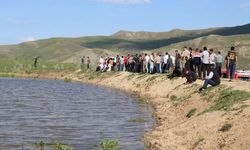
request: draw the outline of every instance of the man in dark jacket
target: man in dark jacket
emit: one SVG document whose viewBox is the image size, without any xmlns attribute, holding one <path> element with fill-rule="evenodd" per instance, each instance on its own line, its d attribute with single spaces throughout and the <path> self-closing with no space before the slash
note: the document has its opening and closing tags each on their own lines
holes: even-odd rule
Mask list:
<svg viewBox="0 0 250 150">
<path fill-rule="evenodd" d="M 194 71 L 188 70 L 187 70 L 185 74 L 186 79 L 187 79 L 186 83 L 192 83 L 196 81 L 197 79 L 197 77 Z"/>
<path fill-rule="evenodd" d="M 208 85 L 215 86 L 216 86 L 220 84 L 220 77 L 218 73 L 215 69 L 214 66 L 210 66 L 209 70 L 208 68 L 209 73 L 205 80 L 205 83 L 204 81 L 203 87 L 202 87 L 198 90 L 201 91 L 204 89 L 208 89 L 207 88 Z"/>
</svg>

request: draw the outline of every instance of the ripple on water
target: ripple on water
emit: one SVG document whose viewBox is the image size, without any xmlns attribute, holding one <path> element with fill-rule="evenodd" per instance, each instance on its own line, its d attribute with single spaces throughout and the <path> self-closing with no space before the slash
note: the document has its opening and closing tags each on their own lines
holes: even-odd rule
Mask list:
<svg viewBox="0 0 250 150">
<path fill-rule="evenodd" d="M 151 115 L 152 111 L 150 106 L 138 104 L 133 97 L 121 92 L 105 88 L 87 84 L 71 83 L 66 83 L 62 81 L 44 80 L 20 79 L 15 79 L 1 78 L 0 81 L 0 129 L 0 147 L 8 150 L 17 149 L 16 145 L 25 144 L 31 144 L 42 140 L 49 143 L 58 142 L 69 144 L 76 150 L 81 150 L 98 149 L 101 142 L 106 139 L 114 139 L 118 140 L 123 150 L 140 150 L 144 149 L 142 138 L 143 133 L 151 127 L 153 121 Z M 144 123 L 134 123 L 128 121 L 136 118 L 143 118 L 147 121 Z"/>
</svg>

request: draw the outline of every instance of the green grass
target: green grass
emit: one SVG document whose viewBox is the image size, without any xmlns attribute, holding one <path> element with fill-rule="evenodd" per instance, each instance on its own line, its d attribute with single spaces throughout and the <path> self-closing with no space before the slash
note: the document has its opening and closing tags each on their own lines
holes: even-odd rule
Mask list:
<svg viewBox="0 0 250 150">
<path fill-rule="evenodd" d="M 147 78 L 146 82 L 154 81 L 158 76 L 154 75 L 152 76 L 148 78 Z"/>
<path fill-rule="evenodd" d="M 137 119 L 132 119 L 127 122 L 138 123 L 145 123 L 147 121 L 143 118 L 135 118 Z"/>
<path fill-rule="evenodd" d="M 25 145 L 23 144 L 19 146 L 23 148 L 24 146 L 26 149 L 30 149 L 30 150 L 34 148 L 37 149 L 42 150 L 48 148 L 51 150 L 53 149 L 54 150 L 73 150 L 72 147 L 66 144 L 60 143 L 46 143 L 42 141 L 32 144 L 27 144 Z"/>
<path fill-rule="evenodd" d="M 175 95 L 170 96 L 170 100 L 171 100 L 174 106 L 178 106 L 178 104 L 180 104 L 182 102 L 191 98 L 191 94 L 187 94 L 189 95 L 184 95 L 180 97 L 178 97 Z"/>
<path fill-rule="evenodd" d="M 72 150 L 72 148 L 70 146 L 58 143 L 57 143 L 55 144 L 54 145 L 54 150 Z"/>
<path fill-rule="evenodd" d="M 239 90 L 234 90 L 230 88 L 221 88 L 218 90 L 216 90 L 218 96 L 215 95 L 217 94 L 213 94 L 214 92 L 215 91 L 210 91 L 211 93 L 211 97 L 215 97 L 215 101 L 214 99 L 215 104 L 208 109 L 204 111 L 206 112 L 215 111 L 223 110 L 228 111 L 232 110 L 232 106 L 234 106 L 236 104 L 242 103 L 244 101 L 249 99 L 250 97 L 250 93 L 248 92 L 243 91 Z"/>
<path fill-rule="evenodd" d="M 135 77 L 136 75 L 136 73 L 131 73 L 126 77 L 129 79 L 131 79 Z"/>
<path fill-rule="evenodd" d="M 15 78 L 15 74 L 9 73 L 0 73 L 0 77 L 13 78 Z"/>
<path fill-rule="evenodd" d="M 140 104 L 145 104 L 146 102 L 146 97 L 140 96 L 137 98 L 137 102 Z"/>
<path fill-rule="evenodd" d="M 93 71 L 90 71 L 86 72 L 82 72 L 84 73 L 86 78 L 89 80 L 99 79 L 103 79 L 114 75 L 118 73 L 119 72 L 111 71 L 107 72 L 103 72 L 97 71 L 99 72 Z"/>
<path fill-rule="evenodd" d="M 59 63 L 44 61 L 38 61 L 37 68 L 33 67 L 33 62 L 32 60 L 16 59 L 9 59 L 1 58 L 0 63 L 0 72 L 5 73 L 30 73 L 35 72 L 54 71 L 65 71 L 65 70 L 69 71 L 73 71 L 77 69 L 78 69 L 77 65 L 70 63 Z"/>
<path fill-rule="evenodd" d="M 172 95 L 170 98 L 172 102 L 173 100 L 173 102 L 178 100 L 178 97 L 176 95 Z"/>
<path fill-rule="evenodd" d="M 138 79 L 143 79 L 149 75 L 146 73 L 142 73 L 144 74 L 140 74 L 137 78 Z"/>
<path fill-rule="evenodd" d="M 72 79 L 70 78 L 64 78 L 64 82 L 72 82 Z"/>
<path fill-rule="evenodd" d="M 106 140 L 102 142 L 101 145 L 102 150 L 120 150 L 120 147 L 118 141 L 114 140 Z"/>
<path fill-rule="evenodd" d="M 229 123 L 225 123 L 218 131 L 225 132 L 229 131 L 232 127 L 233 125 Z"/>
<path fill-rule="evenodd" d="M 194 108 L 192 109 L 187 113 L 186 117 L 188 118 L 192 117 L 196 112 L 197 110 L 198 109 Z"/>
</svg>

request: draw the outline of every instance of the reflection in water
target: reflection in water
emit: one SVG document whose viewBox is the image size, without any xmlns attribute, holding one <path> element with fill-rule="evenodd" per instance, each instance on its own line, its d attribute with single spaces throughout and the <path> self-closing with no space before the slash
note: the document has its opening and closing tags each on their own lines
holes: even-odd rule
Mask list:
<svg viewBox="0 0 250 150">
<path fill-rule="evenodd" d="M 8 150 L 16 150 L 18 145 L 23 144 L 31 144 L 42 140 L 47 143 L 60 142 L 70 144 L 74 150 L 95 150 L 99 149 L 99 144 L 105 139 L 114 139 L 118 140 L 123 150 L 140 150 L 144 149 L 142 138 L 143 133 L 152 126 L 151 110 L 149 106 L 143 104 L 139 104 L 129 95 L 116 91 L 101 87 L 86 84 L 72 83 L 65 83 L 62 81 L 42 80 L 20 79 L 15 79 L 1 78 L 0 83 L 0 148 Z M 146 123 L 138 123 L 128 121 L 136 118 L 146 118 Z"/>
</svg>

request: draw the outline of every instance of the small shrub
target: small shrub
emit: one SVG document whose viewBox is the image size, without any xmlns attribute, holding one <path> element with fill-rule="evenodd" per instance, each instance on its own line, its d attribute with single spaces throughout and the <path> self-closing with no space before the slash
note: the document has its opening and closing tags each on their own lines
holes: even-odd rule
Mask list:
<svg viewBox="0 0 250 150">
<path fill-rule="evenodd" d="M 28 145 L 29 144 L 23 144 L 19 146 L 25 147 L 24 146 L 26 147 L 27 145 L 27 149 L 31 149 L 29 148 L 34 147 L 37 149 L 41 150 L 45 150 L 46 148 L 50 148 L 52 150 L 52 149 L 55 150 L 72 150 L 71 146 L 67 145 L 68 144 L 56 143 L 46 143 L 42 141 L 32 144 Z"/>
<path fill-rule="evenodd" d="M 140 104 L 145 104 L 146 102 L 146 98 L 145 98 L 141 96 L 137 99 L 137 102 Z"/>
<path fill-rule="evenodd" d="M 217 131 L 221 131 L 224 132 L 228 131 L 232 128 L 232 124 L 226 123 Z"/>
<path fill-rule="evenodd" d="M 55 144 L 54 145 L 54 150 L 72 150 L 72 148 L 70 146 L 58 143 L 57 143 Z"/>
<path fill-rule="evenodd" d="M 198 109 L 194 108 L 192 109 L 187 113 L 186 117 L 188 118 L 192 117 L 196 112 L 197 110 Z"/>
<path fill-rule="evenodd" d="M 170 97 L 171 101 L 177 101 L 178 99 L 178 97 L 174 95 L 173 95 Z"/>
<path fill-rule="evenodd" d="M 103 141 L 101 144 L 101 146 L 102 150 L 119 150 L 120 148 L 118 141 L 114 140 L 105 140 L 107 141 Z"/>
</svg>

